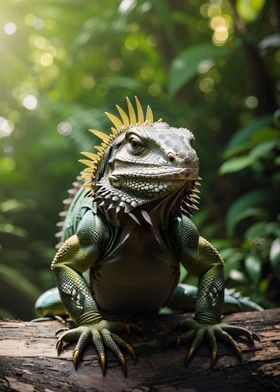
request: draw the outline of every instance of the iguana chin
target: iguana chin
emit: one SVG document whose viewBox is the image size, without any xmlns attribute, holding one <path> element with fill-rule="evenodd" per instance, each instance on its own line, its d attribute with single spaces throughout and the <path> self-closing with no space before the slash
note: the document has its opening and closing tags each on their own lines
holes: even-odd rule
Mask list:
<svg viewBox="0 0 280 392">
<path fill-rule="evenodd" d="M 125 350 L 135 359 L 134 349 L 117 334 L 130 326 L 121 321 L 110 321 L 105 318 L 107 313 L 122 315 L 155 312 L 164 306 L 183 311 L 189 309 L 185 287 L 178 285 L 180 263 L 199 279 L 194 320 L 183 323 L 182 327 L 185 331 L 176 341 L 190 345 L 185 360 L 190 360 L 201 343 L 206 339 L 210 345 L 212 364 L 217 360 L 217 339 L 229 344 L 237 356 L 241 358 L 241 352 L 232 336 L 243 335 L 252 343 L 258 336 L 246 329 L 221 323 L 221 315 L 224 299 L 223 261 L 218 252 L 207 240 L 200 236 L 190 217 L 198 202 L 199 161 L 194 146 L 194 136 L 188 129 L 171 127 L 160 120 L 155 122 L 149 105 L 145 118 L 141 105 L 136 97 L 136 112 L 128 98 L 128 113 L 118 106 L 119 117 L 106 113 L 114 126 L 110 135 L 94 130 L 90 131 L 102 140 L 102 144 L 96 147 L 97 153 L 87 152 L 81 153 L 88 158 L 80 161 L 87 166 L 82 175 L 86 181 L 76 193 L 66 213 L 61 236 L 62 242 L 52 264 L 60 296 L 65 309 L 75 324 L 74 328 L 60 333 L 57 342 L 58 353 L 62 350 L 63 342 L 77 341 L 73 356 L 75 369 L 81 359 L 84 348 L 89 344 L 93 344 L 98 354 L 103 375 L 106 371 L 106 347 L 117 356 L 126 376 Z M 42 298 L 36 303 L 42 314 L 52 314 L 56 305 L 49 299 L 47 307 Z M 89 285 L 83 275 L 86 271 L 90 272 Z"/>
</svg>

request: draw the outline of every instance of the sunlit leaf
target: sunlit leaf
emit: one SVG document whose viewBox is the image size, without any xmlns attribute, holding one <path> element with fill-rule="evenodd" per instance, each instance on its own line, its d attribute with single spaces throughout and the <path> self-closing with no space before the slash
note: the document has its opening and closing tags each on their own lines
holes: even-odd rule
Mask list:
<svg viewBox="0 0 280 392">
<path fill-rule="evenodd" d="M 244 256 L 243 255 L 238 249 L 234 248 L 227 248 L 223 250 L 220 250 L 220 253 L 223 258 L 225 262 L 224 270 L 225 278 L 229 277 L 232 271 L 236 270 L 240 270 L 240 264 Z"/>
<path fill-rule="evenodd" d="M 232 158 L 224 163 L 222 165 L 219 170 L 220 174 L 224 174 L 237 172 L 251 165 L 253 161 L 251 156 L 250 156 L 246 155 L 248 156 L 244 156 L 233 158 Z"/>
<path fill-rule="evenodd" d="M 258 118 L 252 122 L 247 126 L 246 126 L 235 132 L 229 142 L 226 150 L 230 149 L 246 142 L 250 140 L 251 136 L 258 130 L 264 127 L 268 126 L 272 123 L 272 119 L 271 116 L 267 116 L 259 118 Z"/>
<path fill-rule="evenodd" d="M 14 269 L 2 264 L 0 264 L 0 270 L 1 280 L 6 282 L 12 288 L 17 292 L 19 296 L 22 294 L 32 298 L 34 298 L 39 295 L 40 292 L 36 286 L 24 276 L 22 272 L 17 271 Z"/>
<path fill-rule="evenodd" d="M 265 3 L 265 0 L 237 0 L 236 5 L 236 9 L 240 17 L 244 19 L 247 22 L 252 22 L 257 18 L 263 7 Z"/>
<path fill-rule="evenodd" d="M 235 281 L 244 283 L 245 281 L 246 283 L 246 278 L 244 274 L 244 273 L 239 270 L 234 269 L 232 270 L 231 270 L 229 274 L 229 278 Z"/>
<path fill-rule="evenodd" d="M 245 264 L 246 270 L 251 280 L 255 283 L 256 283 L 259 281 L 261 274 L 261 262 L 260 258 L 255 255 L 249 255 L 245 260 Z"/>
<path fill-rule="evenodd" d="M 269 258 L 272 266 L 275 272 L 277 272 L 279 276 L 280 274 L 280 239 L 278 238 L 272 242 L 269 254 Z"/>
<path fill-rule="evenodd" d="M 6 233 L 21 237 L 26 237 L 26 232 L 25 230 L 10 223 L 1 223 L 0 226 L 0 233 Z"/>
<path fill-rule="evenodd" d="M 272 34 L 274 35 L 270 35 L 261 40 L 261 41 L 259 44 L 260 49 L 265 50 L 265 49 L 274 48 L 279 48 L 280 46 L 280 34 Z"/>
<path fill-rule="evenodd" d="M 274 197 L 270 189 L 256 189 L 239 197 L 231 206 L 226 216 L 226 223 L 228 234 L 232 235 L 234 231 L 236 225 L 239 220 L 239 215 L 248 208 L 252 208 L 259 205 L 266 205 L 266 203 L 271 202 L 274 198 Z"/>
<path fill-rule="evenodd" d="M 245 238 L 249 240 L 253 240 L 257 238 L 279 237 L 280 237 L 280 224 L 277 222 L 270 222 L 260 221 L 258 222 L 253 224 L 246 230 L 245 234 Z"/>
<path fill-rule="evenodd" d="M 1 203 L 0 204 L 0 211 L 3 213 L 12 212 L 14 213 L 22 210 L 27 207 L 26 206 L 26 205 L 20 201 L 19 201 L 15 199 L 8 199 L 10 200 L 6 200 Z"/>
<path fill-rule="evenodd" d="M 220 58 L 224 58 L 226 56 L 230 53 L 230 49 L 227 47 L 216 47 L 213 45 L 204 43 L 191 46 L 180 53 L 173 61 L 170 68 L 168 86 L 170 94 L 174 94 L 181 88 L 191 79 L 197 74 L 199 64 L 203 61 L 208 60 L 216 60 Z"/>
<path fill-rule="evenodd" d="M 250 153 L 250 157 L 254 160 L 268 157 L 272 151 L 276 146 L 280 146 L 280 142 L 277 140 L 273 140 L 275 141 L 265 142 L 267 143 L 262 143 L 253 148 Z"/>
</svg>

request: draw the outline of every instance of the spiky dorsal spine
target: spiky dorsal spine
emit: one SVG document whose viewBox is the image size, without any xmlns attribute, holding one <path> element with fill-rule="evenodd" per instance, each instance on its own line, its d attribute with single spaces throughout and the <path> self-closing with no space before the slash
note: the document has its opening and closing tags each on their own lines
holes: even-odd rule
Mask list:
<svg viewBox="0 0 280 392">
<path fill-rule="evenodd" d="M 133 126 L 150 125 L 154 123 L 153 112 L 148 104 L 145 117 L 144 114 L 143 109 L 141 104 L 137 97 L 135 97 L 136 107 L 136 112 L 129 98 L 126 97 L 128 111 L 126 113 L 120 106 L 116 105 L 120 118 L 110 113 L 104 112 L 113 125 L 110 135 L 98 130 L 92 129 L 89 130 L 93 135 L 101 139 L 102 143 L 94 147 L 97 151 L 97 153 L 87 152 L 81 152 L 87 159 L 78 160 L 87 167 L 81 172 L 81 177 L 86 181 L 83 185 L 85 188 L 91 190 L 94 195 L 95 189 L 95 179 L 98 167 L 106 151 L 118 136 Z"/>
</svg>

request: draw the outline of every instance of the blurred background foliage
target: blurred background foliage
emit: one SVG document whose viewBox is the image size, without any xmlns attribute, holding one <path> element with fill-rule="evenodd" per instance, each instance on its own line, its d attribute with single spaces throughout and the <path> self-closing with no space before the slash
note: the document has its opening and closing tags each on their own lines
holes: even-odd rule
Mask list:
<svg viewBox="0 0 280 392">
<path fill-rule="evenodd" d="M 0 316 L 28 319 L 34 316 L 33 305 L 37 295 L 54 284 L 49 268 L 54 251 L 57 216 L 68 189 L 80 170 L 79 151 L 90 149 L 97 141 L 86 131 L 90 128 L 109 130 L 109 122 L 102 113 L 114 111 L 114 104 L 124 105 L 125 97 L 137 95 L 144 105 L 150 104 L 157 118 L 161 118 L 175 126 L 184 126 L 193 130 L 201 162 L 202 190 L 201 209 L 193 217 L 200 230 L 220 251 L 225 260 L 225 273 L 228 287 L 234 287 L 266 307 L 279 306 L 280 252 L 279 197 L 280 167 L 280 112 L 278 108 L 280 83 L 280 2 L 276 0 L 103 0 L 0 0 L 0 50 L 1 56 L 0 99 Z M 183 273 L 184 280 L 192 284 L 193 278 Z"/>
</svg>

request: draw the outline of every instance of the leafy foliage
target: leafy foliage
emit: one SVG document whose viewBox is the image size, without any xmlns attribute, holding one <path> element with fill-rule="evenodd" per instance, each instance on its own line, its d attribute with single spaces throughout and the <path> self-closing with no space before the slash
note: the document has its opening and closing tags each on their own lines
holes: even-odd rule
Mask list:
<svg viewBox="0 0 280 392">
<path fill-rule="evenodd" d="M 266 306 L 275 306 L 279 297 L 279 164 L 279 135 L 280 117 L 276 98 L 279 93 L 280 53 L 279 28 L 280 24 L 278 3 L 261 0 L 216 1 L 196 0 L 187 1 L 149 0 L 96 1 L 92 0 L 46 0 L 42 2 L 27 0 L 2 0 L 0 7 L 1 72 L 0 77 L 0 176 L 1 180 L 0 199 L 0 317 L 33 317 L 33 304 L 38 293 L 54 284 L 48 267 L 54 252 L 55 222 L 67 189 L 80 170 L 79 152 L 89 148 L 96 142 L 87 132 L 88 127 L 105 130 L 110 126 L 102 112 L 112 110 L 115 104 L 124 105 L 125 96 L 138 96 L 144 104 L 149 103 L 157 116 L 176 126 L 186 126 L 194 131 L 203 180 L 201 210 L 193 217 L 202 234 L 218 246 L 226 262 L 225 269 L 228 286 L 234 286 Z M 190 283 L 194 279 L 186 274 L 184 279 Z"/>
</svg>

